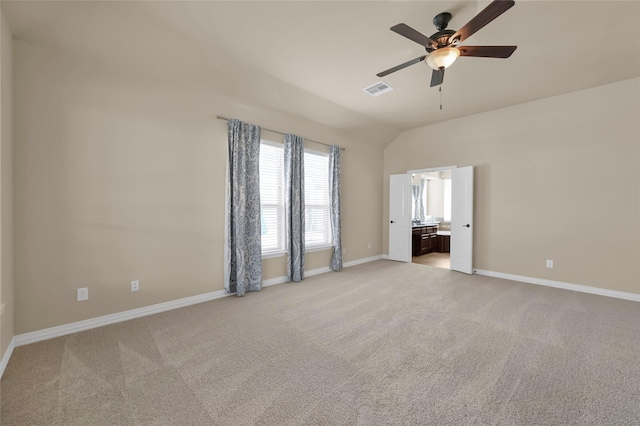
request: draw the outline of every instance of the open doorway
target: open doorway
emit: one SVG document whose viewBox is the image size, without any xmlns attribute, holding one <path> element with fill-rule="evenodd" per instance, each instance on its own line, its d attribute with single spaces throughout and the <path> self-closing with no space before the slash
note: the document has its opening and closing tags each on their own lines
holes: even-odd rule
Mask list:
<svg viewBox="0 0 640 426">
<path fill-rule="evenodd" d="M 429 170 L 409 172 L 411 180 L 411 206 L 412 220 L 411 239 L 412 263 L 450 269 L 451 225 L 451 182 L 452 171 L 448 169 L 442 169 L 434 170 Z"/>
</svg>

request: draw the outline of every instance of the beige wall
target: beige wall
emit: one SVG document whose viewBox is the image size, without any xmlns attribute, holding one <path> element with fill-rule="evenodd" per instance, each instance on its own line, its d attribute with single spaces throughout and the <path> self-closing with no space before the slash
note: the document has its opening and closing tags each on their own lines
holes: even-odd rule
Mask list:
<svg viewBox="0 0 640 426">
<path fill-rule="evenodd" d="M 107 63 L 88 57 L 71 57 L 62 52 L 15 40 L 15 227 L 16 335 L 121 311 L 223 289 L 223 254 L 226 146 L 226 122 L 212 118 L 216 113 L 348 148 L 342 155 L 343 235 L 346 262 L 381 254 L 382 149 L 321 125 L 213 90 L 225 84 L 207 72 L 207 64 L 194 60 L 194 68 L 184 71 L 176 64 L 172 74 L 147 57 L 148 65 L 135 64 L 135 69 L 126 69 L 127 64 Z M 283 257 L 264 261 L 264 280 L 287 274 Z M 330 255 L 328 251 L 308 253 L 307 269 L 327 267 Z M 89 287 L 89 301 L 76 302 L 76 288 Z M 140 279 L 140 291 L 132 294 L 129 289 L 131 280 Z M 181 49 L 183 57 L 190 51 Z"/>
<path fill-rule="evenodd" d="M 640 294 L 640 134 L 640 78 L 630 80 L 458 119 L 405 132 L 395 139 L 384 151 L 383 247 L 386 253 L 388 245 L 388 175 L 419 169 L 454 165 L 475 167 L 474 211 L 475 219 L 473 264 L 475 268 Z M 545 268 L 545 259 L 555 260 L 554 269 Z"/>
<path fill-rule="evenodd" d="M 0 92 L 1 103 L 0 146 L 0 281 L 0 304 L 4 306 L 4 311 L 0 318 L 0 358 L 4 355 L 14 335 L 14 292 L 13 269 L 13 224 L 12 220 L 13 214 L 12 185 L 12 149 L 13 141 L 12 118 L 13 114 L 12 97 L 13 90 L 12 83 L 13 47 L 12 36 L 4 17 L 0 15 L 1 21 L 0 75 L 1 79 Z"/>
</svg>

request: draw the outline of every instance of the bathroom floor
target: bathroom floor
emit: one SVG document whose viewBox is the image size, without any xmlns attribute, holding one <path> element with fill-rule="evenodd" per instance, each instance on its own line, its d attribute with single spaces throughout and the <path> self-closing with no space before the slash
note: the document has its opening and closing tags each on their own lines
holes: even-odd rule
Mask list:
<svg viewBox="0 0 640 426">
<path fill-rule="evenodd" d="M 449 269 L 450 267 L 450 253 L 445 253 L 434 252 L 423 255 L 412 257 L 412 263 L 432 266 Z"/>
</svg>

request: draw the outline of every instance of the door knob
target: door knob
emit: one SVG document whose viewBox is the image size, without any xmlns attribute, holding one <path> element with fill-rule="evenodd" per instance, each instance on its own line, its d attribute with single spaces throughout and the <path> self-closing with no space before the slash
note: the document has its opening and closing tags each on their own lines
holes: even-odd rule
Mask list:
<svg viewBox="0 0 640 426">
<path fill-rule="evenodd" d="M 395 223 L 392 219 L 390 222 L 391 223 Z"/>
<path fill-rule="evenodd" d="M 469 228 L 470 226 L 470 224 L 467 224 L 462 226 L 465 227 Z"/>
</svg>

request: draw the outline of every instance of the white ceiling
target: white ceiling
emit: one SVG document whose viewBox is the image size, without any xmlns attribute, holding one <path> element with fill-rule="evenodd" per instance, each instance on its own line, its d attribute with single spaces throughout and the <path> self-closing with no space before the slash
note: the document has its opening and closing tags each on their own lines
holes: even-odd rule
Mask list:
<svg viewBox="0 0 640 426">
<path fill-rule="evenodd" d="M 164 66 L 174 72 L 188 62 L 183 49 L 171 49 L 174 38 L 175 46 L 189 44 L 211 71 L 209 79 L 229 78 L 258 80 L 292 88 L 287 93 L 288 102 L 279 102 L 278 107 L 313 120 L 337 128 L 345 127 L 345 119 L 364 127 L 376 123 L 398 131 L 640 76 L 640 1 L 516 1 L 516 5 L 467 40 L 466 45 L 518 45 L 518 50 L 508 59 L 461 58 L 447 71 L 442 89 L 443 110 L 439 110 L 440 96 L 437 88 L 429 88 L 431 71 L 423 62 L 379 79 L 376 73 L 425 54 L 423 47 L 390 31 L 391 26 L 403 22 L 429 36 L 437 31 L 431 21 L 436 14 L 447 10 L 453 14 L 449 29 L 458 29 L 490 3 L 486 1 L 397 1 L 193 2 L 2 2 L 3 13 L 16 39 L 89 56 L 102 62 L 133 61 L 144 50 L 150 58 L 154 52 L 165 56 Z M 376 98 L 361 89 L 381 80 L 396 89 Z M 314 103 L 314 108 L 300 106 Z"/>
</svg>

